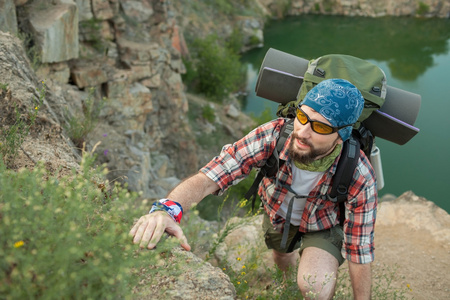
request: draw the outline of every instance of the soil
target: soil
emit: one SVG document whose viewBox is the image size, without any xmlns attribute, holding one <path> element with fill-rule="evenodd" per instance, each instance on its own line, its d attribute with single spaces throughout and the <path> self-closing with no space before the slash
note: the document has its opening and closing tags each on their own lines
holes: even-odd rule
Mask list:
<svg viewBox="0 0 450 300">
<path fill-rule="evenodd" d="M 375 277 L 387 266 L 395 268 L 395 278 L 393 281 L 393 285 L 406 291 L 405 294 L 408 299 L 450 299 L 450 251 L 448 246 L 438 241 L 425 229 L 411 229 L 411 227 L 405 224 L 396 224 L 395 227 L 389 225 L 377 224 L 376 229 L 375 246 L 376 244 L 374 268 L 373 268 Z"/>
</svg>

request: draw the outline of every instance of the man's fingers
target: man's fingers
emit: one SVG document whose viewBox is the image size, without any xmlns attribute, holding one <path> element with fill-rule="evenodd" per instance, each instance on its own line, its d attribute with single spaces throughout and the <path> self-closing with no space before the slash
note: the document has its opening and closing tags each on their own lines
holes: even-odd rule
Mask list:
<svg viewBox="0 0 450 300">
<path fill-rule="evenodd" d="M 150 232 L 148 233 L 152 235 L 147 238 L 142 240 L 141 244 L 139 245 L 143 248 L 147 246 L 148 249 L 152 249 L 156 247 L 157 243 L 159 242 L 165 231 L 165 226 L 162 226 L 158 225 Z"/>
<path fill-rule="evenodd" d="M 180 242 L 180 244 L 186 251 L 190 251 L 191 250 L 191 246 L 188 243 L 187 239 L 184 234 L 180 226 L 177 225 L 179 224 L 173 224 L 176 226 L 171 227 L 166 229 L 167 232 L 177 238 Z"/>
<path fill-rule="evenodd" d="M 129 233 L 130 236 L 135 236 L 136 233 L 141 223 L 141 219 L 139 219 L 132 228 Z"/>
<path fill-rule="evenodd" d="M 165 232 L 177 238 L 180 242 L 180 244 L 185 250 L 190 251 L 191 247 L 188 243 L 186 238 L 181 228 L 170 216 L 163 212 L 164 213 L 155 213 L 146 215 L 140 218 L 136 224 L 132 228 L 129 233 L 133 238 L 133 243 L 137 244 L 139 243 L 141 248 L 145 248 L 151 249 L 155 248 L 158 243 Z"/>
<path fill-rule="evenodd" d="M 141 221 L 136 231 L 133 241 L 135 244 L 142 242 L 145 238 L 145 234 L 150 235 L 150 238 L 152 233 L 150 231 L 152 227 L 147 220 Z M 150 239 L 149 237 L 147 241 Z"/>
</svg>

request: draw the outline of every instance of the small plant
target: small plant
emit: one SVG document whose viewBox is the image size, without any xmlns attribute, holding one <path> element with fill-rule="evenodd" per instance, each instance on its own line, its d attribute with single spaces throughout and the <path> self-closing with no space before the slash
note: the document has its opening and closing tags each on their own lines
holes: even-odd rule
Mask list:
<svg viewBox="0 0 450 300">
<path fill-rule="evenodd" d="M 319 3 L 315 3 L 314 8 L 315 12 L 320 12 L 320 4 Z"/>
<path fill-rule="evenodd" d="M 7 91 L 8 85 L 10 84 L 4 83 L 0 83 L 0 89 L 3 91 Z"/>
<path fill-rule="evenodd" d="M 234 28 L 232 34 L 231 34 L 226 42 L 226 47 L 231 51 L 234 53 L 239 53 L 241 50 L 243 46 L 243 34 L 239 28 Z"/>
<path fill-rule="evenodd" d="M 36 42 L 35 41 L 30 33 L 23 32 L 19 32 L 18 34 L 18 38 L 21 39 L 27 56 L 30 61 L 32 69 L 36 71 L 41 65 L 42 63 L 42 57 L 41 50 L 36 46 Z"/>
<path fill-rule="evenodd" d="M 428 5 L 425 3 L 421 1 L 419 1 L 418 5 L 417 14 L 422 16 L 423 15 L 427 14 L 428 13 L 430 9 L 429 5 Z"/>
<path fill-rule="evenodd" d="M 210 123 L 214 123 L 215 119 L 215 113 L 214 108 L 210 105 L 204 105 L 202 109 L 202 117 L 207 121 Z"/>
<path fill-rule="evenodd" d="M 26 137 L 29 133 L 31 128 L 34 124 L 41 105 L 44 102 L 46 86 L 44 80 L 42 83 L 42 88 L 38 90 L 39 94 L 39 98 L 35 102 L 31 111 L 23 114 L 17 104 L 14 104 L 14 113 L 11 111 L 7 114 L 6 120 L 0 131 L 0 154 L 3 160 L 3 162 L 8 164 L 13 162 Z M 9 107 L 8 109 L 10 110 L 13 108 Z"/>
<path fill-rule="evenodd" d="M 87 42 L 89 42 L 96 51 L 100 53 L 105 53 L 106 49 L 106 45 L 104 40 L 103 40 L 101 32 L 102 28 L 102 20 L 97 19 L 93 18 L 88 20 L 80 22 L 80 30 Z"/>
<path fill-rule="evenodd" d="M 94 96 L 95 88 L 90 88 L 88 96 L 84 102 L 82 107 L 82 111 L 70 117 L 67 124 L 64 127 L 68 135 L 76 146 L 81 149 L 86 138 L 89 133 L 94 129 L 98 122 L 100 113 L 106 100 L 105 98 L 100 101 L 100 103 L 96 103 Z"/>
<path fill-rule="evenodd" d="M 316 277 L 318 276 L 316 275 L 312 275 L 304 276 L 304 279 L 308 286 L 308 290 L 309 290 L 306 294 L 307 298 L 310 299 L 319 299 L 320 295 L 324 288 L 327 284 L 333 284 L 333 282 L 337 280 L 336 279 L 333 273 L 331 274 L 325 274 L 325 277 L 323 281 L 320 285 L 319 290 L 316 290 L 315 286 L 316 286 L 317 281 Z"/>
<path fill-rule="evenodd" d="M 396 272 L 397 266 L 392 267 L 383 267 L 381 270 L 381 275 L 376 277 L 373 281 L 372 293 L 373 299 L 382 300 L 386 300 L 390 299 L 397 300 L 401 300 L 406 299 L 406 293 L 407 289 L 403 288 L 399 289 L 393 286 L 393 281 L 397 276 Z"/>
</svg>

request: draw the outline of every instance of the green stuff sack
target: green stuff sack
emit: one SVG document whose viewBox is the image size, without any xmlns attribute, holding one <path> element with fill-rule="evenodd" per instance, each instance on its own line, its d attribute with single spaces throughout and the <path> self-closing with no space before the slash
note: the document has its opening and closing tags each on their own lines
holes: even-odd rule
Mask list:
<svg viewBox="0 0 450 300">
<path fill-rule="evenodd" d="M 281 117 L 287 117 L 292 109 L 291 107 L 295 108 L 304 98 L 307 93 L 317 84 L 326 79 L 337 78 L 346 79 L 359 89 L 365 100 L 364 109 L 354 128 L 358 128 L 360 123 L 369 117 L 373 111 L 377 110 L 384 104 L 387 86 L 385 73 L 379 67 L 369 62 L 353 56 L 336 54 L 331 54 L 320 57 L 309 62 L 307 70 L 304 75 L 304 79 L 298 94 L 297 100 L 282 104 L 278 108 L 277 115 Z"/>
</svg>

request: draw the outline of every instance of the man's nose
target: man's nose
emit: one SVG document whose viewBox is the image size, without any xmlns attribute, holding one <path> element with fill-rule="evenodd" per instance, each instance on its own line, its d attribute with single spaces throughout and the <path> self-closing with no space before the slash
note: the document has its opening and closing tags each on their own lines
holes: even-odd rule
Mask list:
<svg viewBox="0 0 450 300">
<path fill-rule="evenodd" d="M 296 123 L 297 121 L 296 135 L 300 138 L 310 138 L 310 137 L 312 133 L 311 123 L 309 122 L 308 122 L 305 124 L 304 125 L 299 122 L 297 118 Z"/>
</svg>

